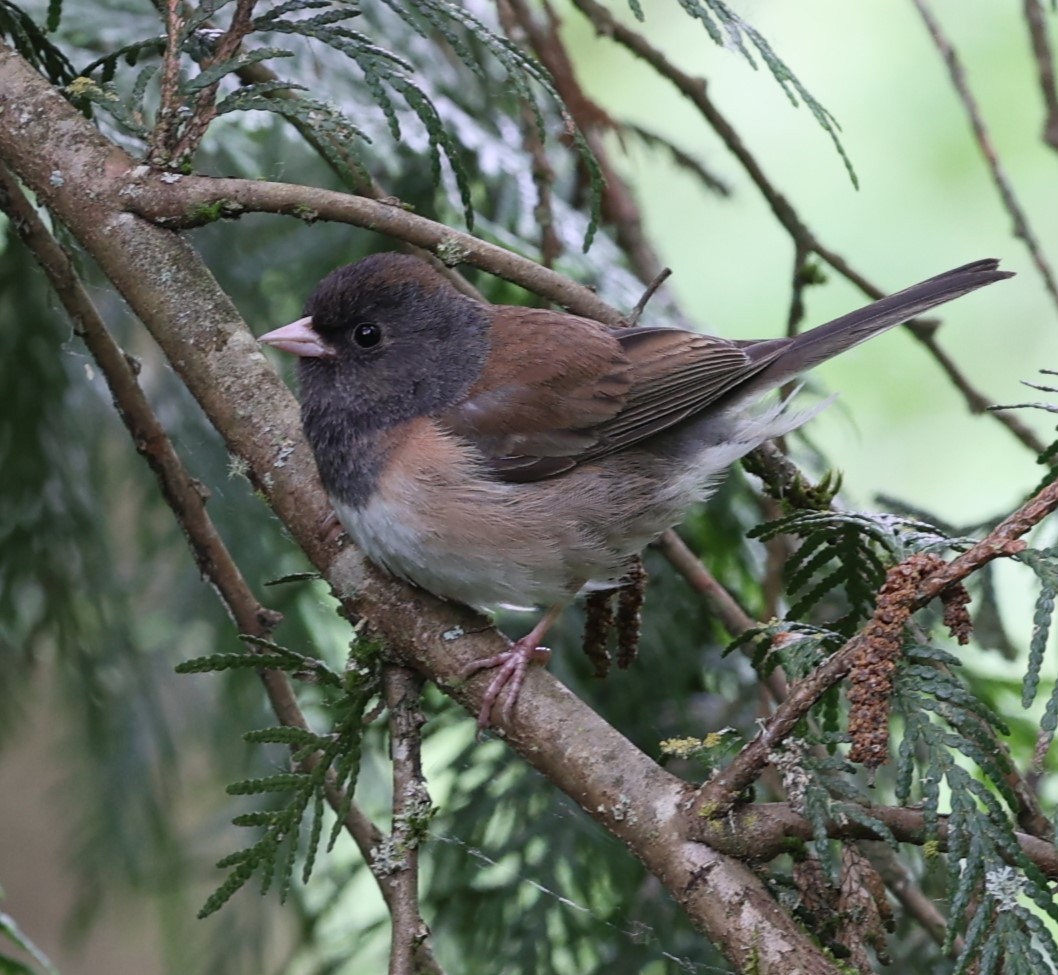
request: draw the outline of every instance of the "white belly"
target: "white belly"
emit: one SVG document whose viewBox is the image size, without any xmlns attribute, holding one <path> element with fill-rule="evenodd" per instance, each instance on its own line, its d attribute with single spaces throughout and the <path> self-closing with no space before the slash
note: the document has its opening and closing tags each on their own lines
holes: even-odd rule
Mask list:
<svg viewBox="0 0 1058 975">
<path fill-rule="evenodd" d="M 430 420 L 414 421 L 414 429 L 391 454 L 368 502 L 354 507 L 332 498 L 340 522 L 368 558 L 393 573 L 441 597 L 478 607 L 552 605 L 569 601 L 583 588 L 609 588 L 626 573 L 628 560 L 663 531 L 681 520 L 692 503 L 708 496 L 728 466 L 765 439 L 792 430 L 812 414 L 792 415 L 779 408 L 739 419 L 726 429 L 721 444 L 702 448 L 682 462 L 631 449 L 609 456 L 602 463 L 582 465 L 557 477 L 529 483 L 506 483 L 488 477 L 473 446 L 443 433 Z"/>
</svg>

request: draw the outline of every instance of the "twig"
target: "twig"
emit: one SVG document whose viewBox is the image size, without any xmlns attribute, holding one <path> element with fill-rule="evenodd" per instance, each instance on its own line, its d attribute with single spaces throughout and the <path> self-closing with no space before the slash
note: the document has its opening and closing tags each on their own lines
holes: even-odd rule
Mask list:
<svg viewBox="0 0 1058 975">
<path fill-rule="evenodd" d="M 198 568 L 224 604 L 240 633 L 266 638 L 280 621 L 280 615 L 258 603 L 207 513 L 199 485 L 187 471 L 141 389 L 132 364 L 111 337 L 63 248 L 47 229 L 7 167 L 0 162 L 0 208 L 10 217 L 12 225 L 39 263 L 83 341 L 99 367 L 138 452 L 145 458 L 157 477 L 161 492 L 182 528 Z M 263 669 L 257 670 L 277 719 L 285 726 L 310 730 L 288 677 L 282 671 Z M 370 867 L 374 864 L 381 834 L 354 803 L 343 822 Z M 427 943 L 421 943 L 417 957 L 424 973 L 441 973 Z M 345 806 L 345 796 L 332 786 L 333 777 L 327 774 L 327 802 L 337 811 Z M 392 912 L 396 894 L 391 878 L 377 878 L 383 898 Z M 318 764 L 318 756 L 312 756 L 303 763 L 308 770 Z"/>
<path fill-rule="evenodd" d="M 813 672 L 792 686 L 786 699 L 776 710 L 756 737 L 746 745 L 730 763 L 701 788 L 695 806 L 706 817 L 722 816 L 731 809 L 739 794 L 753 782 L 768 762 L 770 753 L 791 733 L 801 719 L 828 689 L 846 676 L 861 645 L 863 637 L 861 633 L 853 637 Z M 1058 507 L 1058 481 L 1048 485 L 969 550 L 933 573 L 919 585 L 908 605 L 912 610 L 920 609 L 949 586 L 961 581 L 994 559 L 1015 554 L 1026 547 L 1020 537 Z"/>
<path fill-rule="evenodd" d="M 789 838 L 814 840 L 812 823 L 786 803 L 756 802 L 745 806 L 737 806 L 722 818 L 712 819 L 691 814 L 689 825 L 690 836 L 732 855 L 758 857 L 762 862 L 789 852 Z M 866 805 L 861 810 L 888 828 L 898 842 L 922 845 L 932 838 L 931 823 L 922 809 L 905 807 Z M 1015 832 L 1014 836 L 1021 850 L 1049 879 L 1058 880 L 1058 850 L 1053 843 L 1024 832 Z M 839 803 L 833 817 L 827 822 L 827 835 L 835 839 L 885 840 L 867 825 L 854 818 L 841 815 Z M 937 838 L 943 851 L 947 846 L 948 815 L 941 815 L 937 817 Z"/>
<path fill-rule="evenodd" d="M 655 545 L 697 593 L 703 596 L 724 627 L 731 636 L 737 636 L 757 625 L 756 621 L 745 612 L 730 593 L 722 586 L 674 531 L 670 529 L 663 533 Z"/>
<path fill-rule="evenodd" d="M 626 319 L 626 323 L 630 328 L 637 325 L 648 303 L 657 291 L 672 274 L 671 268 L 664 267 L 648 285 L 639 300 Z"/>
<path fill-rule="evenodd" d="M 809 262 L 812 253 L 807 250 L 802 241 L 795 241 L 795 246 L 790 306 L 787 318 L 787 336 L 794 336 L 805 316 L 804 291 L 809 284 L 819 283 L 819 279 L 813 276 Z"/>
<path fill-rule="evenodd" d="M 180 14 L 181 0 L 165 0 L 166 45 L 164 50 L 161 83 L 160 103 L 148 148 L 147 159 L 152 166 L 161 167 L 167 166 L 171 158 L 171 145 L 177 124 L 180 101 L 178 95 L 180 67 L 180 40 L 183 24 Z"/>
<path fill-rule="evenodd" d="M 383 694 L 389 714 L 390 750 L 393 771 L 392 832 L 388 844 L 391 865 L 389 876 L 394 896 L 390 904 L 391 936 L 390 975 L 416 975 L 420 947 L 429 936 L 429 930 L 420 914 L 418 897 L 419 860 L 418 847 L 430 817 L 431 807 L 422 772 L 421 759 L 421 730 L 426 720 L 421 707 L 420 690 L 423 678 L 410 668 L 387 663 L 382 669 Z"/>
<path fill-rule="evenodd" d="M 706 568 L 674 530 L 668 529 L 655 544 L 669 562 L 693 589 L 702 596 L 731 636 L 736 636 L 758 625 Z M 787 692 L 787 682 L 782 672 L 777 669 L 761 679 L 775 703 L 784 700 Z"/>
<path fill-rule="evenodd" d="M 555 172 L 547 157 L 546 148 L 540 134 L 538 115 L 524 97 L 520 102 L 519 111 L 523 145 L 531 163 L 531 174 L 537 194 L 534 216 L 540 231 L 540 263 L 549 268 L 553 267 L 556 259 L 562 254 L 562 245 L 557 233 L 552 205 L 552 188 L 555 178 Z M 502 0 L 498 4 L 499 18 L 504 31 L 511 40 L 517 44 L 524 40 L 517 35 L 523 28 L 515 14 L 513 6 L 518 0 Z"/>
<path fill-rule="evenodd" d="M 1051 298 L 1058 308 L 1058 284 L 1048 263 L 1043 254 L 1041 245 L 1030 225 L 1025 212 L 1018 201 L 1000 161 L 975 99 L 970 89 L 959 57 L 931 10 L 926 0 L 912 0 L 922 19 L 931 38 L 947 67 L 955 91 L 966 112 L 974 137 L 983 156 L 1004 207 L 1012 219 L 1014 236 L 1023 240 Z"/>
<path fill-rule="evenodd" d="M 405 210 L 395 201 L 380 201 L 302 185 L 235 179 L 186 176 L 174 183 L 166 183 L 158 174 L 129 174 L 121 193 L 126 210 L 174 230 L 193 227 L 211 221 L 210 208 L 219 207 L 225 217 L 250 212 L 282 213 L 302 219 L 323 219 L 355 225 L 411 243 L 435 253 L 449 266 L 464 262 L 515 283 L 573 312 L 612 325 L 620 325 L 624 316 L 592 291 L 558 273 L 503 248 Z"/>
<path fill-rule="evenodd" d="M 219 79 L 199 91 L 191 115 L 183 125 L 183 134 L 171 152 L 170 165 L 180 166 L 194 155 L 209 125 L 217 115 L 216 94 L 220 83 Z M 225 62 L 234 57 L 244 37 L 253 30 L 252 15 L 256 0 L 237 0 L 231 24 L 218 41 L 215 54 L 203 62 L 204 70 Z"/>
<path fill-rule="evenodd" d="M 925 894 L 912 872 L 892 848 L 882 842 L 862 840 L 858 844 L 861 853 L 869 859 L 893 895 L 901 904 L 908 915 L 917 920 L 937 945 L 944 945 L 948 931 L 948 920 L 931 897 Z M 956 936 L 948 953 L 949 958 L 957 961 L 964 949 L 964 938 Z"/>
<path fill-rule="evenodd" d="M 790 202 L 770 181 L 759 164 L 743 143 L 736 129 L 716 107 L 708 95 L 705 81 L 685 73 L 670 63 L 663 54 L 637 32 L 626 27 L 614 18 L 610 11 L 594 0 L 571 0 L 574 4 L 594 26 L 598 33 L 611 38 L 649 65 L 687 97 L 740 163 L 771 209 L 776 218 L 795 242 L 811 252 L 873 299 L 882 298 L 884 293 L 853 268 L 841 255 L 825 247 L 801 219 Z M 1016 438 L 1036 454 L 1043 448 L 1029 430 L 1009 413 L 992 413 Z M 929 328 L 923 321 L 914 321 L 907 325 L 916 335 Z M 976 393 L 975 401 L 969 404 L 972 412 L 979 412 L 976 403 L 987 399 Z M 964 395 L 970 384 L 962 377 L 957 386 Z M 941 364 L 951 377 L 954 366 L 949 362 Z M 935 353 L 935 346 L 926 346 Z"/>
<path fill-rule="evenodd" d="M 188 474 L 139 385 L 132 364 L 111 337 L 62 246 L 56 241 L 26 198 L 10 170 L 0 162 L 0 206 L 9 215 L 18 234 L 44 270 L 52 286 L 104 376 L 119 413 L 138 451 L 153 469 L 165 498 L 191 543 L 192 554 L 201 573 L 212 581 L 240 632 L 266 638 L 282 618 L 278 613 L 259 605 L 205 510 L 205 501 L 198 482 Z"/>
<path fill-rule="evenodd" d="M 604 221 L 612 227 L 617 244 L 628 257 L 630 266 L 644 283 L 654 280 L 661 268 L 661 262 L 644 231 L 640 210 L 631 189 L 611 160 L 604 135 L 607 130 L 619 130 L 618 124 L 596 103 L 587 96 L 577 79 L 572 61 L 561 38 L 559 18 L 549 1 L 544 3 L 546 27 L 537 22 L 525 0 L 508 0 L 516 14 L 535 53 L 551 74 L 557 90 L 599 165 L 604 180 L 601 210 Z"/>
<path fill-rule="evenodd" d="M 1038 74 L 1041 93 L 1046 113 L 1042 135 L 1045 143 L 1058 151 L 1058 90 L 1056 86 L 1053 58 L 1043 6 L 1040 0 L 1024 0 L 1024 13 Z"/>
<path fill-rule="evenodd" d="M 699 160 L 664 136 L 642 126 L 626 121 L 621 121 L 621 132 L 636 136 L 646 147 L 662 150 L 669 155 L 676 166 L 687 171 L 703 184 L 705 188 L 723 198 L 732 196 L 732 188 L 723 179 L 711 172 Z"/>
</svg>

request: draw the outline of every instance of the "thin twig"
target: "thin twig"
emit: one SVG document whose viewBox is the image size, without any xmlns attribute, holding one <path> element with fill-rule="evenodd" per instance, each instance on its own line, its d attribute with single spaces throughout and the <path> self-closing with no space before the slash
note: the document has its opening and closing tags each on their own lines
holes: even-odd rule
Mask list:
<svg viewBox="0 0 1058 975">
<path fill-rule="evenodd" d="M 636 327 L 648 303 L 672 273 L 670 268 L 664 267 L 647 286 L 642 295 L 626 319 L 626 324 L 630 327 Z"/>
<path fill-rule="evenodd" d="M 691 586 L 697 592 L 702 596 L 730 635 L 737 636 L 756 626 L 757 622 L 745 612 L 732 595 L 722 586 L 674 531 L 669 529 L 658 539 L 656 546 Z"/>
<path fill-rule="evenodd" d="M 804 291 L 809 284 L 819 283 L 818 279 L 813 276 L 809 262 L 811 253 L 801 241 L 795 241 L 790 307 L 787 318 L 787 335 L 792 336 L 796 334 L 805 314 Z"/>
<path fill-rule="evenodd" d="M 129 359 L 111 337 L 64 249 L 47 229 L 7 167 L 0 162 L 0 208 L 10 217 L 13 227 L 39 263 L 80 336 L 99 367 L 136 448 L 147 461 L 158 478 L 160 489 L 182 529 L 198 567 L 224 605 L 240 633 L 266 638 L 280 621 L 280 615 L 258 603 L 207 513 L 200 487 L 184 466 L 144 394 Z M 282 725 L 310 730 L 288 677 L 282 671 L 263 669 L 258 671 L 275 715 Z M 354 803 L 345 817 L 344 826 L 356 843 L 369 866 L 373 864 L 382 835 Z M 422 972 L 440 975 L 441 969 L 433 958 L 429 945 L 424 942 L 418 948 L 417 958 Z M 328 772 L 326 791 L 329 804 L 336 812 L 345 806 L 345 796 L 333 786 L 333 776 Z M 393 911 L 397 894 L 390 877 L 378 877 L 379 888 L 388 907 Z M 303 764 L 307 770 L 318 764 L 318 756 L 310 756 Z"/>
<path fill-rule="evenodd" d="M 925 0 L 911 0 L 921 17 L 932 40 L 946 65 L 957 96 L 963 106 L 972 129 L 974 137 L 983 156 L 1004 207 L 1012 220 L 1014 236 L 1023 241 L 1051 299 L 1058 308 L 1058 286 L 1050 266 L 1043 254 L 1041 245 L 1030 225 L 1026 213 L 1018 201 L 1008 178 L 1002 166 L 976 101 L 970 89 L 960 60 L 957 53 Z"/>
<path fill-rule="evenodd" d="M 884 293 L 853 268 L 844 257 L 826 247 L 806 225 L 790 202 L 770 181 L 733 126 L 709 98 L 705 81 L 684 72 L 670 63 L 664 55 L 637 32 L 628 28 L 615 19 L 609 10 L 594 0 L 571 0 L 600 34 L 611 38 L 649 65 L 688 98 L 738 161 L 794 242 L 799 243 L 873 299 L 882 298 Z M 1013 435 L 1036 454 L 1041 452 L 1041 445 L 1028 429 L 1009 413 L 990 413 Z M 919 320 L 906 324 L 916 335 L 930 327 Z M 964 395 L 971 384 L 964 378 L 956 385 Z M 978 413 L 977 403 L 986 399 L 977 393 L 970 409 Z M 941 364 L 951 378 L 954 366 L 949 362 Z M 926 346 L 935 354 L 936 346 Z"/>
<path fill-rule="evenodd" d="M 540 232 L 540 263 L 549 268 L 553 267 L 556 260 L 562 253 L 562 245 L 557 232 L 552 204 L 552 189 L 555 178 L 555 172 L 548 159 L 544 142 L 541 137 L 538 114 L 525 98 L 521 98 L 519 112 L 523 146 L 531 162 L 531 173 L 537 196 L 534 212 L 534 217 Z M 526 38 L 518 36 L 525 31 L 513 9 L 513 4 L 518 0 L 500 0 L 498 11 L 501 25 L 508 38 L 521 47 Z"/>
<path fill-rule="evenodd" d="M 815 839 L 812 823 L 788 803 L 755 802 L 737 806 L 722 818 L 701 817 L 692 809 L 688 820 L 690 837 L 707 843 L 715 848 L 733 855 L 754 856 L 763 862 L 790 852 L 790 838 Z M 860 811 L 884 825 L 898 842 L 921 846 L 932 838 L 932 822 L 922 808 L 864 805 Z M 1025 855 L 1051 880 L 1058 880 L 1058 850 L 1053 843 L 1030 834 L 1015 831 L 1014 838 Z M 859 817 L 840 815 L 841 804 L 837 804 L 834 815 L 827 823 L 827 835 L 835 839 L 884 840 L 889 838 L 878 834 Z M 948 816 L 943 814 L 936 817 L 936 837 L 942 850 L 947 848 Z"/>
<path fill-rule="evenodd" d="M 420 691 L 423 678 L 412 669 L 394 664 L 383 666 L 383 694 L 389 714 L 390 752 L 393 773 L 392 832 L 388 842 L 390 879 L 394 896 L 390 904 L 391 924 L 391 951 L 388 975 L 416 975 L 420 947 L 429 936 L 429 930 L 421 915 L 418 897 L 419 859 L 418 847 L 430 818 L 431 806 L 422 772 L 421 757 L 421 731 L 426 719 L 421 707 Z"/>
<path fill-rule="evenodd" d="M 619 131 L 619 124 L 585 93 L 577 78 L 572 60 L 561 38 L 559 18 L 550 3 L 544 2 L 545 27 L 537 21 L 525 0 L 508 0 L 516 14 L 534 52 L 551 74 L 557 91 L 599 165 L 603 178 L 601 209 L 603 220 L 612 227 L 618 247 L 627 255 L 631 267 L 643 283 L 653 280 L 661 270 L 661 261 L 644 231 L 641 213 L 633 192 L 611 160 L 605 136 L 608 131 Z"/>
<path fill-rule="evenodd" d="M 170 164 L 180 166 L 194 155 L 210 124 L 217 115 L 216 94 L 220 83 L 219 79 L 199 91 L 191 115 L 183 124 L 183 134 L 173 149 Z M 253 30 L 253 10 L 257 0 L 237 0 L 236 6 L 230 26 L 218 40 L 215 53 L 203 62 L 203 70 L 222 64 L 234 57 L 246 35 Z"/>
<path fill-rule="evenodd" d="M 177 123 L 180 101 L 178 93 L 180 74 L 180 39 L 183 23 L 180 13 L 181 5 L 180 0 L 165 0 L 166 45 L 164 50 L 161 83 L 160 103 L 148 148 L 147 158 L 152 166 L 161 167 L 167 166 L 172 156 L 172 144 Z"/>
<path fill-rule="evenodd" d="M 647 147 L 661 150 L 669 155 L 674 164 L 679 168 L 687 171 L 711 192 L 722 197 L 732 197 L 732 189 L 724 180 L 709 170 L 694 156 L 659 133 L 628 121 L 621 121 L 621 132 L 635 136 Z"/>
<path fill-rule="evenodd" d="M 943 946 L 946 940 L 948 931 L 948 920 L 932 898 L 926 895 L 912 872 L 893 849 L 882 841 L 864 841 L 857 844 L 861 853 L 869 859 L 894 897 L 900 902 L 906 914 L 915 919 L 937 944 Z M 947 956 L 956 961 L 964 951 L 964 939 L 956 935 Z"/>
<path fill-rule="evenodd" d="M 1041 93 L 1046 112 L 1042 135 L 1043 141 L 1058 151 L 1058 90 L 1055 79 L 1054 62 L 1043 5 L 1039 0 L 1024 0 L 1023 8 L 1039 79 Z"/>
<path fill-rule="evenodd" d="M 812 673 L 790 687 L 787 698 L 776 710 L 756 737 L 746 745 L 731 762 L 702 787 L 695 805 L 706 817 L 721 816 L 730 810 L 739 796 L 756 778 L 768 763 L 770 754 L 793 730 L 824 693 L 847 675 L 862 642 L 862 633 L 853 637 Z M 1022 536 L 1058 507 L 1058 481 L 1044 488 L 969 550 L 933 573 L 919 585 L 908 605 L 914 610 L 918 610 L 950 586 L 961 581 L 994 559 L 1013 555 L 1025 548 Z"/>
<path fill-rule="evenodd" d="M 721 585 L 677 534 L 674 530 L 670 529 L 663 533 L 655 544 L 673 567 L 704 600 L 731 636 L 738 636 L 757 625 L 756 621 L 746 613 L 731 594 Z M 784 701 L 787 691 L 787 682 L 781 670 L 777 669 L 761 679 L 775 703 Z"/>
</svg>

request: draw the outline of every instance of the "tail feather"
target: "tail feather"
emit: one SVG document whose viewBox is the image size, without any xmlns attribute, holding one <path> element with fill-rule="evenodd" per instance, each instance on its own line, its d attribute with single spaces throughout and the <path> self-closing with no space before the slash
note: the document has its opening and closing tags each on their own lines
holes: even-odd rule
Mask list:
<svg viewBox="0 0 1058 975">
<path fill-rule="evenodd" d="M 755 392 L 762 393 L 785 383 L 794 377 L 882 332 L 912 319 L 937 306 L 997 281 L 1012 277 L 1014 273 L 998 270 L 998 260 L 984 259 L 944 272 L 792 338 L 778 341 L 785 344 L 777 354 L 775 344 L 768 342 L 750 344 L 746 350 L 752 358 L 773 359 L 750 382 Z"/>
</svg>

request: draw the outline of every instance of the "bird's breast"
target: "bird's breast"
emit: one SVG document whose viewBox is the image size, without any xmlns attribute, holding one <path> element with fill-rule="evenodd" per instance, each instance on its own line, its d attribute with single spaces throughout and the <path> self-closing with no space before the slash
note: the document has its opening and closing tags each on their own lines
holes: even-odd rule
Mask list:
<svg viewBox="0 0 1058 975">
<path fill-rule="evenodd" d="M 340 522 L 365 555 L 385 569 L 439 596 L 476 606 L 503 604 L 523 606 L 568 600 L 582 583 L 572 576 L 564 555 L 574 539 L 539 494 L 520 485 L 502 483 L 489 475 L 476 448 L 427 419 L 417 419 L 394 431 L 391 448 L 370 495 L 356 504 L 331 496 Z"/>
</svg>

